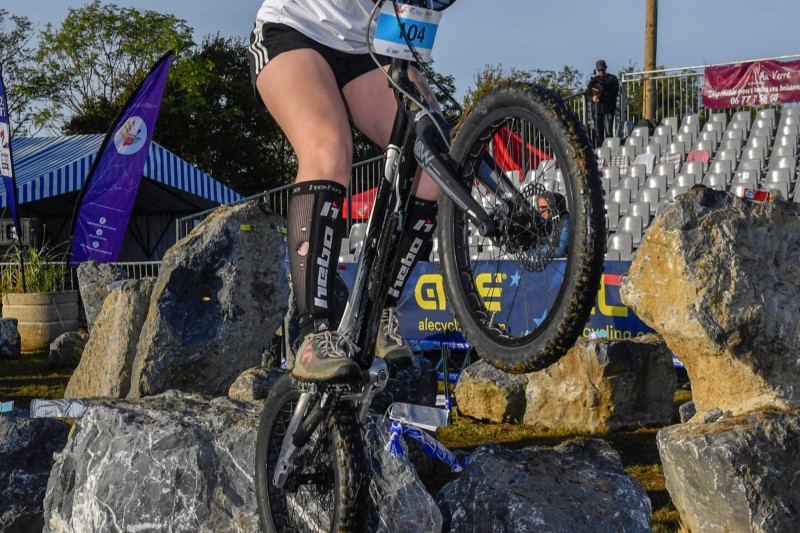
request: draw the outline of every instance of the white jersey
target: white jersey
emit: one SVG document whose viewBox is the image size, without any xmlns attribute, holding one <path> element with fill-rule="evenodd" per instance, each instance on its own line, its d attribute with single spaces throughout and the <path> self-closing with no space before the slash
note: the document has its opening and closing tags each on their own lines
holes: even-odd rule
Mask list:
<svg viewBox="0 0 800 533">
<path fill-rule="evenodd" d="M 285 24 L 299 31 L 308 37 L 332 49 L 350 53 L 367 53 L 366 36 L 369 18 L 375 5 L 373 0 L 265 0 L 258 12 L 256 23 L 257 27 L 266 22 Z M 371 30 L 374 32 L 374 23 Z"/>
</svg>

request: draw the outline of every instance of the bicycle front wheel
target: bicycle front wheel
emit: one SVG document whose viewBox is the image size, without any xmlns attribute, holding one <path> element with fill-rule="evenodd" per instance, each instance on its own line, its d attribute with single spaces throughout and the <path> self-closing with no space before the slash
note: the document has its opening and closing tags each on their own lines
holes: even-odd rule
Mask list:
<svg viewBox="0 0 800 533">
<path fill-rule="evenodd" d="M 442 197 L 439 210 L 440 253 L 447 296 L 462 333 L 482 358 L 501 370 L 517 373 L 541 370 L 556 361 L 574 344 L 589 317 L 598 290 L 603 263 L 605 236 L 604 207 L 597 163 L 583 127 L 555 93 L 536 85 L 514 84 L 494 90 L 480 100 L 461 125 L 450 152 L 462 180 L 497 225 L 498 233 L 492 237 L 482 236 L 450 198 Z"/>
<path fill-rule="evenodd" d="M 276 464 L 288 425 L 301 394 L 289 374 L 278 380 L 267 398 L 261 417 L 257 435 L 255 467 L 256 497 L 262 532 L 360 531 L 365 529 L 368 498 L 365 448 L 354 406 L 349 402 L 340 402 L 327 421 L 323 421 L 298 455 L 296 467 L 281 490 L 272 483 Z"/>
</svg>

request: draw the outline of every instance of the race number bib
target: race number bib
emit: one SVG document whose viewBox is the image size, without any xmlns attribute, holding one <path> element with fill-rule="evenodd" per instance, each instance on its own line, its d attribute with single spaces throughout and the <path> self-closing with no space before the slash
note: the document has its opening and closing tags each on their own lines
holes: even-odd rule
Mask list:
<svg viewBox="0 0 800 533">
<path fill-rule="evenodd" d="M 441 18 L 441 12 L 398 3 L 396 13 L 394 3 L 388 1 L 383 4 L 378 20 L 373 43 L 376 53 L 387 56 L 410 60 L 415 59 L 411 52 L 406 41 L 413 46 L 422 61 L 429 61 L 439 23 Z"/>
</svg>

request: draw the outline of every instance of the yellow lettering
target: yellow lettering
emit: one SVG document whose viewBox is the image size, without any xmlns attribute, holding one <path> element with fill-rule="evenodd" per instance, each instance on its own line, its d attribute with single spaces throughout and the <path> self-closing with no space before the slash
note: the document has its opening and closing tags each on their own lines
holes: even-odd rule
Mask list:
<svg viewBox="0 0 800 533">
<path fill-rule="evenodd" d="M 494 280 L 491 273 L 483 273 L 476 276 L 476 285 L 480 296 L 485 299 L 484 304 L 488 311 L 497 312 L 501 311 L 500 300 L 502 293 L 501 283 L 503 278 L 501 273 L 494 274 Z M 489 301 L 493 299 L 494 301 Z"/>
<path fill-rule="evenodd" d="M 617 306 L 608 304 L 606 300 L 606 284 L 604 279 L 601 283 L 597 301 L 601 313 L 606 316 L 627 317 L 629 313 L 629 309 L 624 306 Z"/>
<path fill-rule="evenodd" d="M 421 309 L 430 310 L 446 310 L 446 301 L 441 274 L 422 274 L 418 280 L 415 289 L 415 298 L 417 303 Z"/>
</svg>

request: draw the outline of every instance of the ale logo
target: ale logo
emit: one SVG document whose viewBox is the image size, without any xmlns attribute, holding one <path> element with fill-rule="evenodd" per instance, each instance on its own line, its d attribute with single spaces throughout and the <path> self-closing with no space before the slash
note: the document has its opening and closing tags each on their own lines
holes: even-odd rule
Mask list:
<svg viewBox="0 0 800 533">
<path fill-rule="evenodd" d="M 507 275 L 499 273 L 484 273 L 478 275 L 475 280 L 478 292 L 487 310 L 491 312 L 497 312 L 501 311 L 502 286 L 501 285 L 502 281 L 506 279 Z"/>
<path fill-rule="evenodd" d="M 114 135 L 114 141 L 117 151 L 122 155 L 131 155 L 141 150 L 144 145 L 147 138 L 147 127 L 144 121 L 138 116 L 133 116 L 124 122 Z"/>
<path fill-rule="evenodd" d="M 424 274 L 419 277 L 414 290 L 417 305 L 422 309 L 432 311 L 443 311 L 447 309 L 447 303 L 441 274 Z M 499 312 L 501 308 L 502 288 L 501 283 L 507 278 L 507 274 L 497 273 L 484 273 L 476 276 L 475 281 L 478 293 L 488 311 L 493 312 Z"/>
</svg>

